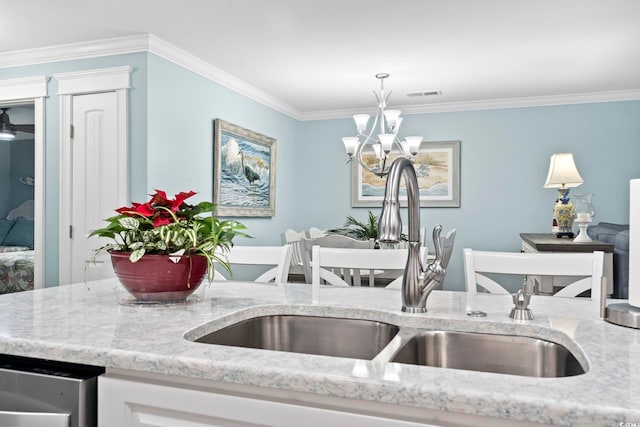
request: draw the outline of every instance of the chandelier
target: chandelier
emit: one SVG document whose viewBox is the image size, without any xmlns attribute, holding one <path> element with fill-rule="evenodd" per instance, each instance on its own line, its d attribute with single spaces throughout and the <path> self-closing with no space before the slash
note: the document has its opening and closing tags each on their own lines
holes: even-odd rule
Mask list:
<svg viewBox="0 0 640 427">
<path fill-rule="evenodd" d="M 354 161 L 370 172 L 380 177 L 385 177 L 388 173 L 391 161 L 390 154 L 411 158 L 417 154 L 422 140 L 422 136 L 408 136 L 403 140 L 398 139 L 398 131 L 403 120 L 400 116 L 401 110 L 386 110 L 388 100 L 391 92 L 385 96 L 384 79 L 389 77 L 389 73 L 379 73 L 374 76 L 380 80 L 380 94 L 374 92 L 377 102 L 377 111 L 370 130 L 366 130 L 371 115 L 365 114 L 357 114 L 353 116 L 357 131 L 357 136 L 346 137 L 342 138 L 346 151 L 350 158 L 349 162 Z"/>
</svg>

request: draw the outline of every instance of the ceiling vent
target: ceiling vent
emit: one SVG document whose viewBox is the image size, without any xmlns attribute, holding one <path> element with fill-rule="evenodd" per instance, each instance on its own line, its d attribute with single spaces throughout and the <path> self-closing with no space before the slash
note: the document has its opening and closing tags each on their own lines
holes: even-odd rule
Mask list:
<svg viewBox="0 0 640 427">
<path fill-rule="evenodd" d="M 416 97 L 422 97 L 429 96 L 442 95 L 441 91 L 437 90 L 425 90 L 427 91 L 422 91 L 410 92 L 406 93 L 406 96 L 411 98 Z"/>
</svg>

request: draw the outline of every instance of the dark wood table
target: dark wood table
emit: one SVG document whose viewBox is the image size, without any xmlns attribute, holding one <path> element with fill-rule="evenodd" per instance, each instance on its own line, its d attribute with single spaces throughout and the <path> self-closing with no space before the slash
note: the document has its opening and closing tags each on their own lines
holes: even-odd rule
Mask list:
<svg viewBox="0 0 640 427">
<path fill-rule="evenodd" d="M 522 240 L 522 251 L 530 253 L 544 252 L 583 253 L 597 251 L 601 251 L 605 253 L 604 260 L 603 274 L 607 281 L 607 293 L 610 295 L 613 291 L 613 255 L 614 245 L 607 243 L 595 240 L 588 242 L 574 242 L 573 239 L 563 238 L 557 238 L 555 234 L 535 233 L 519 233 Z M 531 279 L 540 283 L 540 291 L 543 293 L 553 293 L 553 289 L 559 286 L 564 286 L 570 279 L 563 277 L 542 277 Z"/>
<path fill-rule="evenodd" d="M 595 240 L 588 242 L 582 242 L 576 243 L 572 239 L 562 238 L 558 238 L 553 234 L 524 233 L 520 233 L 521 240 L 526 243 L 538 252 L 585 252 L 602 251 L 606 253 L 613 253 L 615 245 Z"/>
</svg>

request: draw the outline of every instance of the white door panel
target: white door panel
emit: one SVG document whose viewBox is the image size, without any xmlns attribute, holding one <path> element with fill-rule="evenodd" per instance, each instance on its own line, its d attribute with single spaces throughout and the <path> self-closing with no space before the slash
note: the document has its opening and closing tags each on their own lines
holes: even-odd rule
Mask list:
<svg viewBox="0 0 640 427">
<path fill-rule="evenodd" d="M 119 191 L 117 187 L 118 153 L 116 144 L 118 131 L 117 96 L 115 92 L 72 96 L 72 117 L 73 135 L 71 143 L 71 223 L 72 229 L 70 234 L 71 242 L 70 260 L 71 264 L 71 283 L 112 277 L 113 273 L 108 256 L 103 254 L 92 263 L 94 250 L 105 244 L 106 240 L 87 236 L 94 230 L 105 225 L 103 219 L 113 216 L 115 208 L 119 207 Z"/>
</svg>

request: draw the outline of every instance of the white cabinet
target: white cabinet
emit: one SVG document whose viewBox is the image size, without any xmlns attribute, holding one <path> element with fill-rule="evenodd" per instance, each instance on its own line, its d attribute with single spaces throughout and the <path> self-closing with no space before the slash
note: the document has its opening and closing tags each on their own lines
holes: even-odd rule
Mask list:
<svg viewBox="0 0 640 427">
<path fill-rule="evenodd" d="M 202 388 L 116 377 L 100 376 L 98 383 L 98 398 L 99 427 L 195 427 L 210 426 L 231 427 L 268 426 L 291 427 L 355 427 L 359 426 L 376 427 L 423 427 L 429 424 L 411 422 L 290 403 L 285 403 L 213 392 Z"/>
</svg>

